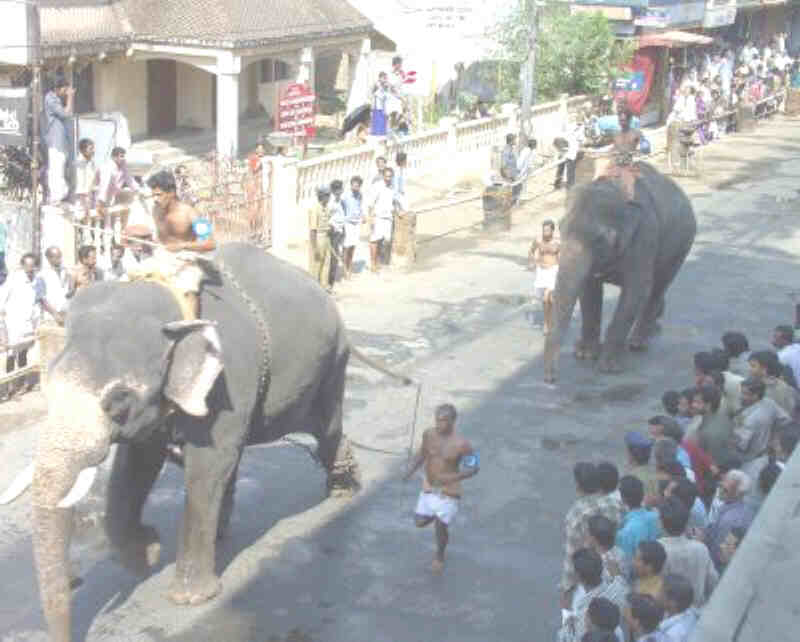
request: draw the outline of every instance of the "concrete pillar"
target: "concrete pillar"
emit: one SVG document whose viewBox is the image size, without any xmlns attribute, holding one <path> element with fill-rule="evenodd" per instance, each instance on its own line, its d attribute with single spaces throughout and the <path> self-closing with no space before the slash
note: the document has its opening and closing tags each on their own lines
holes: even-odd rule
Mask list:
<svg viewBox="0 0 800 642">
<path fill-rule="evenodd" d="M 217 68 L 217 151 L 220 155 L 234 157 L 238 156 L 239 104 L 239 83 L 241 68 L 241 58 L 227 53 L 218 57 Z"/>
<path fill-rule="evenodd" d="M 274 157 L 270 159 L 271 167 L 272 214 L 271 249 L 272 253 L 281 258 L 287 258 L 288 249 L 293 219 L 299 215 L 297 211 L 297 168 L 295 163 L 290 160 L 280 157 Z"/>
<path fill-rule="evenodd" d="M 305 47 L 300 51 L 299 58 L 299 67 L 297 79 L 297 83 L 302 84 L 307 83 L 312 90 L 315 88 L 315 63 L 313 47 Z"/>
</svg>

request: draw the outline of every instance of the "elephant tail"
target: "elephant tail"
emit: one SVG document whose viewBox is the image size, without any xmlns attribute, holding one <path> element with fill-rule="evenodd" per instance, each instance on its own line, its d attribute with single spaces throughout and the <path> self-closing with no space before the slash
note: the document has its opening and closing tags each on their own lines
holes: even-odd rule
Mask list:
<svg viewBox="0 0 800 642">
<path fill-rule="evenodd" d="M 405 385 L 410 385 L 415 382 L 408 376 L 394 372 L 385 365 L 365 355 L 350 343 L 350 353 L 359 360 L 376 370 L 391 377 L 400 381 Z"/>
</svg>

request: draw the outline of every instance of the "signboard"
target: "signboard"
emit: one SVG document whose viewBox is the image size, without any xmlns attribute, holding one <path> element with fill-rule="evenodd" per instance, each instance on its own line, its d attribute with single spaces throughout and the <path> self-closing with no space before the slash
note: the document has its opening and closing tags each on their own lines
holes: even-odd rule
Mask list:
<svg viewBox="0 0 800 642">
<path fill-rule="evenodd" d="M 737 12 L 736 6 L 721 7 L 707 8 L 704 15 L 703 24 L 703 28 L 717 28 L 733 24 L 735 23 Z"/>
<path fill-rule="evenodd" d="M 35 52 L 32 44 L 39 44 L 39 33 L 38 10 L 32 3 L 25 3 L 18 0 L 0 0 L 0 23 L 3 32 L 0 41 L 0 63 L 12 65 L 29 65 L 35 60 Z"/>
<path fill-rule="evenodd" d="M 26 147 L 28 143 L 28 134 L 30 102 L 30 91 L 26 88 L 0 88 L 0 145 L 9 145 Z"/>
<path fill-rule="evenodd" d="M 630 21 L 632 18 L 632 9 L 629 7 L 603 6 L 570 5 L 570 12 L 572 16 L 580 13 L 599 13 L 611 21 Z"/>
<path fill-rule="evenodd" d="M 705 3 L 701 1 L 684 2 L 672 3 L 661 0 L 656 0 L 657 4 L 651 8 L 648 8 L 644 16 L 650 16 L 651 12 L 665 15 L 666 23 L 657 25 L 657 28 L 661 28 L 694 25 L 699 26 L 702 24 L 705 11 Z M 637 21 L 636 25 L 651 27 L 656 26 L 649 24 L 643 24 Z"/>
<path fill-rule="evenodd" d="M 624 71 L 621 76 L 617 77 L 614 82 L 614 87 L 615 91 L 634 92 L 642 92 L 645 86 L 645 72 L 641 70 L 636 70 L 632 71 Z"/>
<path fill-rule="evenodd" d="M 660 29 L 665 28 L 669 25 L 669 18 L 665 9 L 647 9 L 634 19 L 634 25 L 639 27 L 658 28 Z"/>
<path fill-rule="evenodd" d="M 424 13 L 425 28 L 432 30 L 454 30 L 464 27 L 474 8 L 470 6 L 466 6 L 455 2 L 442 2 L 416 10 Z"/>
<path fill-rule="evenodd" d="M 298 137 L 305 137 L 312 138 L 315 133 L 314 125 L 315 103 L 316 96 L 309 87 L 303 84 L 296 83 L 288 85 L 281 95 L 279 102 L 278 127 L 279 131 Z"/>
<path fill-rule="evenodd" d="M 114 120 L 79 116 L 77 118 L 77 134 L 75 137 L 76 142 L 83 138 L 88 138 L 93 141 L 95 148 L 95 162 L 98 167 L 111 159 L 111 151 L 117 144 L 116 136 L 117 132 L 117 124 Z M 130 155 L 129 153 L 128 163 L 131 164 Z"/>
</svg>

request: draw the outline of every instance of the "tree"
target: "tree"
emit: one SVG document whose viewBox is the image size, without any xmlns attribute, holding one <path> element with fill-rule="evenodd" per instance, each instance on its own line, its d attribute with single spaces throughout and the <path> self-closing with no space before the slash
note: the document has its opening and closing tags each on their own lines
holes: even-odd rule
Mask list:
<svg viewBox="0 0 800 642">
<path fill-rule="evenodd" d="M 579 13 L 571 16 L 568 7 L 549 5 L 541 10 L 540 26 L 538 30 L 535 73 L 539 99 L 556 99 L 562 92 L 573 95 L 606 93 L 609 83 L 631 59 L 634 48 L 633 43 L 616 39 L 606 18 L 599 13 Z M 520 7 L 507 16 L 497 25 L 494 34 L 502 61 L 501 65 L 499 98 L 516 102 L 520 100 L 519 66 L 526 60 L 529 37 L 529 25 L 525 3 L 520 3 Z"/>
</svg>

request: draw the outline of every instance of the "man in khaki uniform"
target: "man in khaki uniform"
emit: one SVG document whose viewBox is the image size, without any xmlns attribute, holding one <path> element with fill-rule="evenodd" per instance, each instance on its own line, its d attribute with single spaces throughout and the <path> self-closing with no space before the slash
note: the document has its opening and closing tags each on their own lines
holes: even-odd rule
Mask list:
<svg viewBox="0 0 800 642">
<path fill-rule="evenodd" d="M 318 202 L 309 209 L 309 272 L 327 292 L 331 290 L 330 271 L 332 254 L 329 234 L 330 224 L 328 206 L 331 194 L 330 190 L 326 185 L 317 189 Z"/>
</svg>

